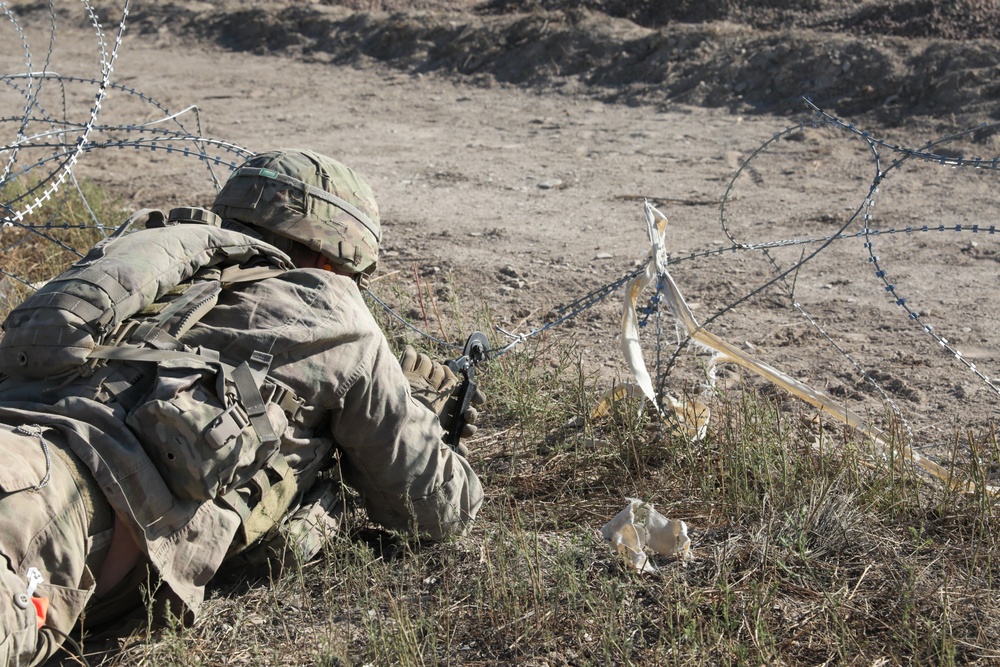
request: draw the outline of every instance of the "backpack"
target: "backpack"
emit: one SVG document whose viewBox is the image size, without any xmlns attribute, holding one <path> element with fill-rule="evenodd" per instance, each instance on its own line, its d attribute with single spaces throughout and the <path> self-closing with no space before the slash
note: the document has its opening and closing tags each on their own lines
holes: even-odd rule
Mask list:
<svg viewBox="0 0 1000 667">
<path fill-rule="evenodd" d="M 279 437 L 302 403 L 289 388 L 267 375 L 271 356 L 261 351 L 234 367 L 221 361 L 217 351 L 185 346 L 178 338 L 215 305 L 222 291 L 233 285 L 280 274 L 291 266 L 286 254 L 237 230 L 222 229 L 220 217 L 202 208 L 171 209 L 169 216 L 148 208 L 133 215 L 115 234 L 96 245 L 85 257 L 15 308 L 4 321 L 0 350 L 0 371 L 14 381 L 46 380 L 50 383 L 86 383 L 98 400 L 118 403 L 126 411 L 125 421 L 175 495 L 182 500 L 205 501 L 221 497 L 243 515 L 275 486 L 282 504 L 290 503 L 295 487 L 279 449 Z M 157 232 L 120 233 L 138 223 Z"/>
</svg>

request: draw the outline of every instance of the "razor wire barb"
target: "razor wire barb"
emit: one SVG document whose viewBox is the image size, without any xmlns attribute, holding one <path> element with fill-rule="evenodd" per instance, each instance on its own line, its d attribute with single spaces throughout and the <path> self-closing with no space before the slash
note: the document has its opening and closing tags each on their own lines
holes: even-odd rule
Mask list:
<svg viewBox="0 0 1000 667">
<path fill-rule="evenodd" d="M 541 335 L 547 331 L 560 325 L 601 302 L 643 272 L 648 262 L 648 260 L 634 270 L 611 282 L 601 286 L 565 305 L 553 309 L 554 318 L 522 334 L 507 331 L 500 326 L 495 327 L 495 332 L 508 339 L 508 343 L 487 350 L 487 358 L 495 358 L 507 352 L 527 340 Z M 395 320 L 420 336 L 446 349 L 462 349 L 462 345 L 445 341 L 425 332 L 408 321 L 369 289 L 365 292 Z"/>
<path fill-rule="evenodd" d="M 923 233 L 964 233 L 994 235 L 999 230 L 995 224 L 922 225 L 878 230 L 872 223 L 875 202 L 885 178 L 911 160 L 947 166 L 997 171 L 1000 167 L 1000 158 L 967 157 L 936 152 L 940 146 L 978 132 L 992 132 L 999 124 L 983 124 L 933 140 L 915 149 L 890 143 L 861 128 L 833 116 L 807 101 L 811 116 L 772 135 L 747 156 L 729 182 L 719 202 L 719 222 L 730 245 L 668 257 L 668 264 L 735 253 L 760 252 L 769 263 L 771 275 L 746 293 L 724 305 L 700 323 L 704 328 L 771 287 L 782 289 L 796 311 L 849 362 L 866 382 L 870 382 L 898 415 L 899 410 L 878 383 L 797 300 L 795 290 L 798 271 L 836 241 L 862 240 L 873 273 L 907 319 L 979 378 L 991 391 L 1000 394 L 998 384 L 923 320 L 921 313 L 909 304 L 908 295 L 892 281 L 890 272 L 874 249 L 882 237 Z M 0 2 L 0 10 L 17 36 L 26 64 L 22 72 L 0 75 L 0 81 L 23 102 L 21 113 L 0 117 L 0 125 L 15 125 L 14 138 L 0 146 L 7 155 L 0 178 L 0 187 L 32 175 L 42 174 L 21 192 L 1 204 L 0 225 L 18 227 L 79 255 L 79 251 L 47 232 L 75 226 L 105 230 L 115 228 L 97 219 L 76 179 L 74 168 L 85 153 L 116 150 L 160 151 L 168 155 L 195 159 L 206 166 L 215 189 L 221 187 L 213 167 L 232 170 L 252 152 L 236 144 L 203 136 L 199 108 L 192 105 L 176 113 L 138 89 L 111 80 L 129 14 L 129 0 L 125 0 L 111 51 L 96 12 L 88 0 L 79 0 L 91 24 L 100 53 L 100 76 L 92 78 L 50 72 L 56 30 L 54 2 L 49 0 L 49 44 L 41 67 L 36 67 L 25 30 L 5 3 Z M 774 145 L 798 133 L 825 126 L 864 142 L 873 170 L 866 196 L 833 234 L 748 242 L 737 238 L 728 217 L 735 187 L 754 161 L 763 158 Z M 521 334 L 495 327 L 502 340 L 487 356 L 497 357 L 587 311 L 635 279 L 647 269 L 648 258 L 634 269 L 554 310 L 553 317 Z M 647 305 L 641 306 L 642 325 L 655 324 L 655 360 L 657 393 L 662 403 L 667 377 L 690 341 L 677 333 L 673 349 L 668 354 L 665 321 L 673 318 L 660 299 L 664 276 L 660 276 Z M 60 223 L 28 221 L 44 203 L 57 195 L 68 196 L 66 183 L 77 189 L 91 222 Z M 140 123 L 98 123 L 109 90 L 124 94 L 159 113 L 158 118 Z M 67 87 L 94 88 L 92 105 L 84 120 L 72 120 L 67 105 Z M 395 320 L 445 349 L 456 349 L 462 346 L 428 335 L 396 312 L 370 290 L 367 294 Z M 57 85 L 61 117 L 43 104 L 42 94 Z M 783 267 L 774 250 L 801 247 L 799 259 Z M 31 286 L 29 281 L 1 267 L 0 274 Z M 44 150 L 45 156 L 23 160 L 23 152 Z M 186 126 L 188 116 L 193 117 L 193 131 Z"/>
<path fill-rule="evenodd" d="M 795 297 L 794 282 L 798 271 L 835 242 L 861 239 L 874 267 L 874 274 L 894 298 L 894 303 L 905 310 L 907 316 L 971 371 L 993 391 L 1000 393 L 996 383 L 920 319 L 920 314 L 909 307 L 874 253 L 874 238 L 923 233 L 965 232 L 995 235 L 1000 229 L 997 225 L 915 225 L 880 230 L 872 227 L 873 209 L 880 187 L 891 171 L 901 169 L 909 159 L 949 166 L 996 170 L 1000 165 L 1000 158 L 960 158 L 933 153 L 935 148 L 973 133 L 991 129 L 1000 124 L 985 124 L 944 136 L 915 149 L 889 143 L 852 124 L 845 123 L 808 102 L 814 116 L 777 132 L 762 143 L 743 161 L 729 182 L 719 205 L 719 222 L 731 245 L 669 257 L 669 265 L 696 259 L 735 253 L 761 252 L 770 264 L 774 275 L 705 318 L 699 325 L 706 327 L 773 286 L 782 288 L 796 311 L 851 365 L 862 379 L 873 386 L 912 437 L 912 431 L 895 402 L 879 383 L 804 307 Z M 834 233 L 813 237 L 780 239 L 751 243 L 739 241 L 732 232 L 727 215 L 736 185 L 753 161 L 762 158 L 774 144 L 805 130 L 829 127 L 863 140 L 872 162 L 873 173 L 866 195 Z M 510 341 L 490 351 L 490 356 L 498 356 L 588 310 L 633 280 L 647 268 L 648 258 L 634 270 L 591 291 L 557 310 L 555 318 L 524 333 L 512 333 L 497 326 L 496 331 Z M 666 380 L 678 358 L 688 348 L 689 337 L 679 337 L 670 355 L 664 354 L 664 319 L 674 317 L 665 312 L 660 297 L 664 276 L 660 275 L 647 305 L 638 307 L 641 328 L 654 321 L 657 392 L 662 403 Z M 412 330 L 443 347 L 453 349 L 459 346 L 425 334 L 376 297 L 376 302 Z M 802 246 L 802 255 L 790 266 L 782 267 L 771 250 Z M 850 230 L 860 222 L 860 229 Z M 892 154 L 887 160 L 884 153 Z"/>
<path fill-rule="evenodd" d="M 913 431 L 896 404 L 870 373 L 825 330 L 801 305 L 794 295 L 794 277 L 800 268 L 835 241 L 862 237 L 875 276 L 893 298 L 894 304 L 904 310 L 908 319 L 915 323 L 953 357 L 972 372 L 986 386 L 995 393 L 1000 393 L 996 383 L 920 318 L 921 314 L 909 306 L 906 299 L 889 279 L 889 274 L 874 251 L 874 237 L 923 232 L 966 232 L 994 235 L 997 231 L 996 225 L 924 225 L 882 230 L 872 227 L 872 209 L 882 184 L 891 171 L 900 169 L 906 161 L 915 159 L 945 166 L 997 170 L 1000 158 L 968 158 L 945 155 L 933 152 L 937 147 L 977 132 L 994 130 L 1000 123 L 984 124 L 941 137 L 917 149 L 902 147 L 874 137 L 869 132 L 830 115 L 807 101 L 815 117 L 776 133 L 750 154 L 730 181 L 720 204 L 720 222 L 726 235 L 732 243 L 731 247 L 671 259 L 670 263 L 726 252 L 761 251 L 770 263 L 775 275 L 736 300 L 731 302 L 701 322 L 700 327 L 706 326 L 777 283 L 783 287 L 793 306 L 806 321 L 854 367 L 863 380 L 873 385 L 902 424 L 912 441 Z M 751 161 L 760 157 L 775 143 L 805 128 L 827 126 L 862 139 L 867 146 L 873 162 L 874 174 L 865 198 L 834 235 L 806 239 L 790 239 L 774 242 L 750 244 L 738 242 L 729 229 L 726 216 L 727 207 L 736 184 Z M 676 361 L 690 343 L 690 337 L 682 337 L 677 343 L 665 367 L 660 366 L 661 329 L 657 326 L 657 398 L 662 402 L 665 380 Z M 819 244 L 817 248 L 808 254 L 804 251 L 800 259 L 783 269 L 770 251 L 774 248 L 802 244 Z M 645 312 L 660 308 L 659 286 Z M 860 219 L 862 228 L 852 233 L 846 231 Z M 893 159 L 886 161 L 883 157 L 883 152 L 891 154 Z"/>
<path fill-rule="evenodd" d="M 2 224 L 18 223 L 52 197 L 66 180 L 79 158 L 96 121 L 105 98 L 124 34 L 129 7 L 129 0 L 125 1 L 114 45 L 109 58 L 106 49 L 106 43 L 101 25 L 92 6 L 85 0 L 81 0 L 96 33 L 101 53 L 101 77 L 89 117 L 75 143 L 76 149 L 68 152 L 66 160 L 62 162 L 42 179 L 36 189 L 45 186 L 41 194 L 28 204 L 2 220 Z M 36 89 L 30 82 L 27 88 L 27 98 L 24 110 L 24 115 L 17 133 L 19 142 L 23 137 L 33 110 L 36 106 L 41 87 L 40 81 Z M 4 5 L 4 12 L 21 38 L 29 73 L 31 59 L 27 38 L 16 19 Z M 9 150 L 10 154 L 0 178 L 0 183 L 6 183 L 17 160 L 21 147 L 16 146 Z M 55 31 L 54 6 L 50 0 L 48 7 L 52 20 L 50 24 L 50 43 L 46 65 L 52 52 Z"/>
</svg>

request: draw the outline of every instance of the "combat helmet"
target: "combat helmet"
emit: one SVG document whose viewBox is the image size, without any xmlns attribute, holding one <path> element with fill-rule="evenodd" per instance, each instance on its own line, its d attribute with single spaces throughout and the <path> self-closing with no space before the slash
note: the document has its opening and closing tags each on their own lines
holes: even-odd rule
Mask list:
<svg viewBox="0 0 1000 667">
<path fill-rule="evenodd" d="M 344 272 L 367 276 L 375 271 L 381 237 L 379 213 L 371 188 L 358 174 L 340 162 L 309 150 L 289 149 L 258 153 L 234 172 L 216 197 L 212 210 L 224 219 L 233 220 L 299 243 L 321 253 Z"/>
</svg>

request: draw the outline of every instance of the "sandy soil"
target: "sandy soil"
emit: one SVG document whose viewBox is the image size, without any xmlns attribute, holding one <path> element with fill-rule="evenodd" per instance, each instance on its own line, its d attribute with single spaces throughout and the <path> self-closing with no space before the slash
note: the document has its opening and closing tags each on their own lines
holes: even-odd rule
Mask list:
<svg viewBox="0 0 1000 667">
<path fill-rule="evenodd" d="M 992 88 L 1000 50 L 992 39 L 908 35 L 903 31 L 804 25 L 747 21 L 748 13 L 706 17 L 700 22 L 634 21 L 590 10 L 550 11 L 551 6 L 454 2 L 328 4 L 230 2 L 142 5 L 134 8 L 112 79 L 175 112 L 197 104 L 201 127 L 187 120 L 187 131 L 255 150 L 299 145 L 336 156 L 368 177 L 380 201 L 386 233 L 378 291 L 401 305 L 418 280 L 430 285 L 452 331 L 473 329 L 488 310 L 497 323 L 522 334 L 542 325 L 555 309 L 634 269 L 648 251 L 641 197 L 654 199 L 671 219 L 669 242 L 674 276 L 697 316 L 718 334 L 862 413 L 884 414 L 882 394 L 858 369 L 864 369 L 911 423 L 918 446 L 946 447 L 957 428 L 984 429 L 998 417 L 996 391 L 922 328 L 928 325 L 988 378 L 996 375 L 998 308 L 995 172 L 912 159 L 891 170 L 877 193 L 870 226 L 881 234 L 861 238 L 862 217 L 854 218 L 879 170 L 904 156 L 847 130 L 824 127 L 793 133 L 739 169 L 761 143 L 807 116 L 803 94 L 893 144 L 916 149 L 938 136 L 990 118 L 997 104 Z M 165 152 L 105 150 L 86 153 L 75 171 L 128 195 L 136 207 L 210 203 L 214 189 L 202 163 Z M 621 292 L 550 332 L 576 342 L 585 367 L 610 380 L 626 373 L 618 347 Z M 79 4 L 60 10 L 50 68 L 64 75 L 100 77 L 100 45 Z M 114 89 L 101 107 L 100 123 L 129 125 L 100 137 L 136 136 L 135 124 L 162 118 L 164 112 L 135 95 Z M 13 3 L 37 70 L 48 48 L 49 20 L 43 7 Z M 770 259 L 757 245 L 778 241 L 825 237 L 841 230 L 850 237 L 830 244 L 785 280 L 741 302 L 749 293 L 820 247 L 818 243 L 773 248 Z M 1000 153 L 993 131 L 981 131 L 936 153 L 991 158 Z M 97 86 L 84 82 L 67 86 L 69 117 L 85 120 Z M 686 360 L 667 386 L 678 394 L 695 382 L 702 357 Z M 9 73 L 26 69 L 16 31 L 0 45 Z M 19 118 L 19 97 L 8 89 L 3 95 L 4 115 Z M 102 8 L 106 36 L 113 37 L 121 9 Z M 721 222 L 719 203 L 737 171 L 738 178 Z M 421 312 L 411 301 L 401 312 L 423 327 Z M 6 143 L 16 137 L 16 123 L 6 122 Z M 723 385 L 739 382 L 733 373 L 722 373 Z M 236 156 L 213 146 L 228 161 Z"/>
</svg>

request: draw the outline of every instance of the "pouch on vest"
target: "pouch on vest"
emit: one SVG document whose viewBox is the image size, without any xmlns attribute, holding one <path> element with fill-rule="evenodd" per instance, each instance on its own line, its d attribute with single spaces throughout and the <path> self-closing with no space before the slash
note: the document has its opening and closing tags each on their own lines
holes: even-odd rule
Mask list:
<svg viewBox="0 0 1000 667">
<path fill-rule="evenodd" d="M 278 448 L 277 434 L 287 429 L 286 417 L 278 405 L 264 405 L 255 386 L 240 391 L 229 373 L 217 364 L 203 363 L 191 356 L 157 362 L 155 379 L 148 395 L 125 419 L 174 494 L 180 499 L 202 501 L 218 497 L 245 483 Z M 263 414 L 252 415 L 253 405 L 263 406 Z M 258 398 L 249 398 L 243 394 L 255 392 Z"/>
</svg>

